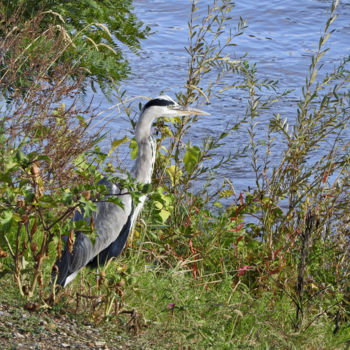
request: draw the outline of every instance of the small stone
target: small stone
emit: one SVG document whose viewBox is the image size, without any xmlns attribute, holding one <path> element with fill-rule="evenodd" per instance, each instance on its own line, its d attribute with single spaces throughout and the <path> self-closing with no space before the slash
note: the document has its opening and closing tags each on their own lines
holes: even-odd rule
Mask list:
<svg viewBox="0 0 350 350">
<path fill-rule="evenodd" d="M 106 344 L 106 342 L 100 341 L 96 341 L 95 344 L 95 346 L 100 347 L 104 347 Z"/>
</svg>

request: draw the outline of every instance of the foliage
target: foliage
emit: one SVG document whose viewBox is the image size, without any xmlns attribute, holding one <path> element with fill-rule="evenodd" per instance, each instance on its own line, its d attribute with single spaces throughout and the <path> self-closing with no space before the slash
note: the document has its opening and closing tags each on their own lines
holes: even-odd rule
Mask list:
<svg viewBox="0 0 350 350">
<path fill-rule="evenodd" d="M 69 235 L 67 239 L 68 249 L 72 249 L 75 230 L 85 231 L 93 239 L 93 223 L 82 221 L 71 222 L 71 218 L 76 210 L 84 210 L 85 216 L 89 216 L 95 208 L 94 202 L 98 194 L 103 198 L 106 188 L 98 183 L 102 177 L 99 168 L 106 157 L 96 144 L 101 140 L 101 130 L 88 131 L 95 116 L 89 107 L 81 108 L 76 100 L 84 86 L 85 76 L 79 68 L 63 62 L 55 65 L 67 47 L 67 41 L 74 45 L 73 39 L 65 40 L 66 33 L 57 32 L 57 26 L 50 26 L 43 34 L 39 28 L 45 14 L 40 14 L 22 27 L 10 26 L 3 20 L 1 30 L 6 35 L 1 48 L 4 63 L 0 78 L 0 83 L 4 90 L 12 89 L 12 102 L 3 96 L 0 123 L 0 194 L 0 241 L 2 258 L 9 255 L 8 268 L 12 270 L 21 293 L 29 298 L 36 294 L 37 285 L 42 289 L 51 282 L 51 266 L 56 256 L 61 254 L 63 236 Z M 25 94 L 14 88 L 19 77 L 28 84 Z M 41 50 L 45 43 L 45 55 Z M 75 81 L 69 78 L 75 74 Z M 64 100 L 68 105 L 60 103 Z"/>
<path fill-rule="evenodd" d="M 157 147 L 157 154 L 153 180 L 156 190 L 146 205 L 146 222 L 162 232 L 154 236 L 161 240 L 163 244 L 170 244 L 183 258 L 187 258 L 190 249 L 188 245 L 189 240 L 194 239 L 197 226 L 202 225 L 204 220 L 208 225 L 221 215 L 206 209 L 207 204 L 217 199 L 223 188 L 219 188 L 211 194 L 208 190 L 219 168 L 229 164 L 235 156 L 229 155 L 219 160 L 216 164 L 212 164 L 213 155 L 231 131 L 236 130 L 244 121 L 238 120 L 226 130 L 214 137 L 209 136 L 204 140 L 202 145 L 195 145 L 185 140 L 198 120 L 197 116 L 185 118 L 164 119 L 156 121 Z M 191 16 L 188 24 L 189 32 L 189 46 L 186 50 L 189 57 L 188 75 L 185 86 L 185 90 L 177 95 L 179 102 L 184 105 L 191 104 L 207 104 L 212 95 L 218 94 L 218 87 L 222 81 L 223 77 L 229 74 L 239 75 L 240 60 L 231 61 L 225 52 L 234 46 L 234 38 L 242 34 L 246 24 L 242 19 L 234 32 L 225 37 L 224 28 L 232 19 L 230 13 L 234 5 L 229 1 L 215 1 L 199 24 L 197 13 L 197 1 L 192 1 L 191 6 Z M 136 123 L 132 118 L 132 110 L 129 105 L 125 105 L 125 110 L 131 121 L 134 128 Z M 192 191 L 199 179 L 207 183 L 198 191 Z M 209 81 L 213 68 L 219 72 L 214 81 Z M 225 217 L 232 221 L 229 213 L 224 213 Z M 179 249 L 173 247 L 180 247 L 184 255 L 180 254 Z M 218 199 L 216 205 L 221 205 Z M 229 225 L 228 229 L 233 228 Z"/>
<path fill-rule="evenodd" d="M 220 43 L 223 27 L 230 19 L 231 3 L 225 1 L 214 3 L 200 24 L 195 24 L 196 2 L 193 2 L 192 15 L 189 23 L 190 43 L 187 51 L 190 57 L 186 91 L 179 93 L 178 100 L 184 104 L 206 102 L 216 93 L 215 85 L 230 76 L 234 82 L 217 93 L 238 88 L 246 91 L 248 103 L 245 116 L 216 138 L 207 138 L 201 146 L 185 143 L 186 135 L 194 131 L 198 117 L 161 121 L 157 124 L 158 138 L 158 151 L 154 182 L 159 186 L 146 205 L 142 225 L 133 243 L 138 249 L 138 257 L 143 256 L 158 265 L 171 268 L 181 266 L 196 279 L 214 281 L 224 274 L 244 283 L 250 290 L 251 295 L 261 295 L 266 291 L 277 290 L 290 300 L 296 310 L 290 324 L 297 330 L 307 330 L 310 326 L 308 313 L 312 307 L 321 308 L 320 315 L 329 314 L 337 332 L 341 321 L 349 322 L 349 205 L 349 151 L 345 128 L 349 120 L 349 58 L 345 58 L 326 76 L 318 81 L 317 74 L 326 50 L 325 45 L 331 34 L 330 26 L 336 18 L 337 2 L 333 3 L 317 52 L 312 59 L 302 98 L 296 107 L 296 118 L 289 120 L 276 113 L 271 120 L 264 140 L 257 140 L 255 129 L 264 110 L 273 108 L 274 103 L 288 95 L 288 91 L 276 93 L 277 82 L 258 78 L 256 65 L 251 63 L 244 57 L 233 60 L 222 53 L 232 48 L 234 35 L 240 35 L 245 25 L 241 20 L 236 33 Z M 226 135 L 248 124 L 249 143 L 246 147 L 256 178 L 256 186 L 248 192 L 236 194 L 233 185 L 227 180 L 215 191 L 209 193 L 209 185 L 221 167 L 231 165 L 235 157 L 229 156 L 214 165 L 211 157 Z M 215 82 L 210 80 L 212 68 L 220 72 Z M 196 182 L 205 178 L 207 186 L 196 187 Z M 279 164 L 271 162 L 277 152 L 281 155 Z M 231 205 L 222 205 L 223 199 Z"/>
<path fill-rule="evenodd" d="M 256 141 L 255 128 L 258 122 L 259 110 L 265 107 L 256 91 L 261 85 L 255 75 L 255 67 L 246 66 L 247 83 L 250 99 L 247 112 L 250 118 L 250 148 L 252 163 L 256 176 L 256 189 L 247 195 L 247 212 L 253 203 L 258 223 L 251 226 L 250 234 L 261 239 L 265 244 L 269 264 L 261 267 L 276 276 L 277 281 L 293 300 L 296 306 L 295 328 L 301 327 L 304 312 L 308 304 L 314 302 L 321 295 L 336 292 L 338 297 L 333 300 L 333 306 L 343 317 L 348 318 L 349 307 L 343 307 L 347 297 L 350 268 L 348 255 L 349 243 L 349 233 L 347 225 L 349 214 L 349 144 L 342 141 L 346 139 L 346 126 L 349 121 L 349 92 L 348 88 L 350 80 L 349 67 L 350 58 L 346 57 L 332 71 L 318 82 L 317 75 L 323 55 L 328 51 L 325 45 L 331 34 L 329 27 L 336 18 L 337 3 L 334 2 L 318 46 L 318 51 L 312 58 L 306 83 L 302 89 L 303 95 L 297 106 L 297 116 L 292 122 L 276 113 L 270 122 L 265 149 Z M 274 141 L 278 139 L 278 148 L 283 150 L 280 162 L 277 166 L 270 165 L 273 152 L 278 150 Z M 291 266 L 295 269 L 291 280 Z M 305 291 L 308 287 L 314 290 Z"/>
<path fill-rule="evenodd" d="M 132 12 L 132 2 L 120 0 L 86 1 L 61 1 L 53 0 L 27 1 L 19 0 L 13 1 L 3 0 L 0 4 L 0 9 L 5 22 L 15 20 L 15 25 L 21 27 L 41 13 L 45 14 L 38 28 L 43 33 L 50 27 L 55 27 L 65 34 L 66 39 L 70 37 L 74 40 L 74 45 L 67 45 L 63 53 L 58 58 L 58 62 L 64 62 L 68 65 L 78 65 L 83 68 L 86 73 L 84 77 L 89 79 L 94 88 L 96 82 L 106 92 L 115 84 L 125 77 L 129 72 L 128 62 L 125 56 L 126 48 L 135 52 L 139 49 L 140 41 L 149 34 L 149 28 L 143 25 Z M 4 39 L 6 32 L 2 31 L 0 35 Z M 42 51 L 45 51 L 45 44 L 43 43 Z M 75 75 L 71 72 L 73 77 L 78 77 Z"/>
</svg>

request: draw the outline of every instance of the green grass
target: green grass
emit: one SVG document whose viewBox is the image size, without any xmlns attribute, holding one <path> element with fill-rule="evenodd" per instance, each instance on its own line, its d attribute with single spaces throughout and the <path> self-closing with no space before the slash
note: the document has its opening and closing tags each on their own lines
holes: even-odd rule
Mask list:
<svg viewBox="0 0 350 350">
<path fill-rule="evenodd" d="M 195 279 L 189 271 L 180 268 L 166 269 L 141 260 L 136 263 L 134 257 L 124 257 L 111 264 L 105 272 L 103 285 L 97 289 L 93 272 L 85 270 L 67 290 L 55 310 L 60 313 L 70 313 L 73 319 L 78 319 L 83 323 L 95 321 L 104 331 L 107 337 L 121 336 L 125 339 L 131 339 L 145 349 L 347 349 L 350 345 L 349 325 L 343 323 L 338 333 L 334 335 L 334 315 L 330 313 L 322 313 L 322 306 L 314 306 L 307 311 L 301 329 L 296 332 L 292 321 L 295 317 L 295 306 L 287 295 L 280 291 L 249 290 L 245 285 L 235 278 L 228 276 L 221 276 L 215 284 L 209 278 Z M 83 297 L 76 309 L 76 290 L 83 295 L 101 296 L 102 302 L 97 306 L 93 306 L 94 301 Z M 119 299 L 119 308 L 116 315 L 113 305 L 107 317 L 102 317 L 107 305 Z M 116 290 L 115 286 L 116 281 L 124 281 Z M 114 292 L 118 289 L 120 294 Z M 133 317 L 130 310 L 134 311 Z"/>
<path fill-rule="evenodd" d="M 306 331 L 299 333 L 294 333 L 291 321 L 295 312 L 294 308 L 287 296 L 274 296 L 270 291 L 254 297 L 242 284 L 237 287 L 237 281 L 233 281 L 231 277 L 223 277 L 221 282 L 215 285 L 198 280 L 194 280 L 190 274 L 177 271 L 144 271 L 140 269 L 136 274 L 136 281 L 134 287 L 129 289 L 126 296 L 128 303 L 139 310 L 148 321 L 149 328 L 145 336 L 149 339 L 157 339 L 162 345 L 169 344 L 194 348 L 259 348 L 293 348 L 297 349 L 314 347 L 320 349 L 333 348 L 346 340 L 345 332 L 333 337 L 332 331 L 334 327 L 330 319 L 325 315 Z M 316 315 L 312 314 L 310 320 Z"/>
<path fill-rule="evenodd" d="M 79 276 L 62 294 L 54 308 L 30 312 L 25 324 L 21 323 L 26 302 L 20 295 L 12 280 L 12 275 L 6 274 L 0 279 L 1 287 L 1 305 L 12 311 L 11 323 L 18 332 L 45 335 L 50 336 L 52 330 L 43 326 L 41 320 L 46 320 L 44 324 L 52 324 L 57 317 L 65 317 L 61 322 L 81 329 L 80 338 L 85 341 L 89 340 L 85 327 L 96 328 L 111 349 L 117 348 L 113 340 L 145 349 L 348 349 L 350 345 L 350 329 L 348 324 L 342 324 L 338 333 L 334 335 L 334 314 L 323 312 L 321 306 L 314 306 L 307 311 L 301 329 L 296 333 L 292 321 L 295 316 L 295 306 L 286 294 L 277 290 L 249 289 L 235 277 L 221 275 L 214 284 L 211 278 L 194 279 L 191 272 L 180 266 L 173 268 L 164 268 L 139 259 L 137 263 L 132 255 L 112 262 L 104 272 L 104 282 L 98 288 L 96 284 L 95 273 L 86 269 Z M 10 336 L 12 329 L 7 329 L 5 320 L 1 327 L 0 338 L 5 339 Z M 83 296 L 77 304 L 76 291 L 85 296 L 94 296 L 95 300 Z M 117 313 L 113 301 L 119 301 Z M 107 305 L 114 305 L 106 312 Z M 100 302 L 94 304 L 100 295 Z M 38 298 L 37 303 L 44 305 Z"/>
</svg>

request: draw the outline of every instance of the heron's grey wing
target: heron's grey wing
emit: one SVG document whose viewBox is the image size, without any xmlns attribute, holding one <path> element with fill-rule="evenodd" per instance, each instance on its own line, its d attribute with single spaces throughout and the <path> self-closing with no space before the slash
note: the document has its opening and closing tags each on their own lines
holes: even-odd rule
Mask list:
<svg viewBox="0 0 350 350">
<path fill-rule="evenodd" d="M 102 180 L 101 183 L 106 185 L 109 195 L 118 196 L 123 204 L 124 208 L 111 202 L 105 201 L 96 202 L 97 210 L 93 215 L 95 227 L 97 235 L 94 243 L 86 236 L 80 232 L 76 232 L 76 236 L 72 253 L 69 252 L 66 247 L 62 254 L 61 260 L 57 259 L 56 264 L 58 271 L 57 283 L 64 286 L 72 280 L 80 269 L 85 266 L 100 253 L 118 239 L 119 235 L 123 232 L 123 228 L 129 226 L 127 225 L 132 209 L 132 202 L 131 195 L 125 190 L 106 180 Z M 73 220 L 79 220 L 83 219 L 83 213 L 77 213 Z M 85 220 L 91 221 L 87 217 Z"/>
<path fill-rule="evenodd" d="M 89 262 L 88 267 L 95 268 L 99 266 L 103 266 L 106 262 L 108 260 L 113 257 L 118 257 L 121 253 L 127 241 L 130 232 L 132 228 L 134 213 L 134 208 L 132 204 L 132 209 L 127 221 L 122 230 L 120 234 L 114 242 L 113 242 L 106 248 L 102 251 Z"/>
<path fill-rule="evenodd" d="M 106 201 L 97 202 L 97 210 L 94 214 L 94 224 L 97 235 L 94 247 L 94 253 L 90 260 L 91 260 L 114 242 L 118 238 L 128 221 L 133 209 L 132 200 L 131 196 L 126 189 L 121 189 L 116 185 L 107 181 L 103 184 L 107 185 L 109 195 L 118 196 L 123 205 L 123 208 L 113 203 Z"/>
</svg>

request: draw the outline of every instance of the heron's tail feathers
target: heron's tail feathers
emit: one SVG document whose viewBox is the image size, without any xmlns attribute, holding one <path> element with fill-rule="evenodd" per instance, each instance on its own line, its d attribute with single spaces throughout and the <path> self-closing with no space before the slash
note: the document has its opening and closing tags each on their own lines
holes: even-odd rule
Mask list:
<svg viewBox="0 0 350 350">
<path fill-rule="evenodd" d="M 72 252 L 69 252 L 67 245 L 66 246 L 62 253 L 61 259 L 57 259 L 53 269 L 52 278 L 52 282 L 64 287 L 75 278 L 77 274 L 82 267 L 86 266 L 91 258 L 91 253 L 93 248 L 90 239 L 80 232 L 76 232 L 76 236 Z"/>
</svg>

